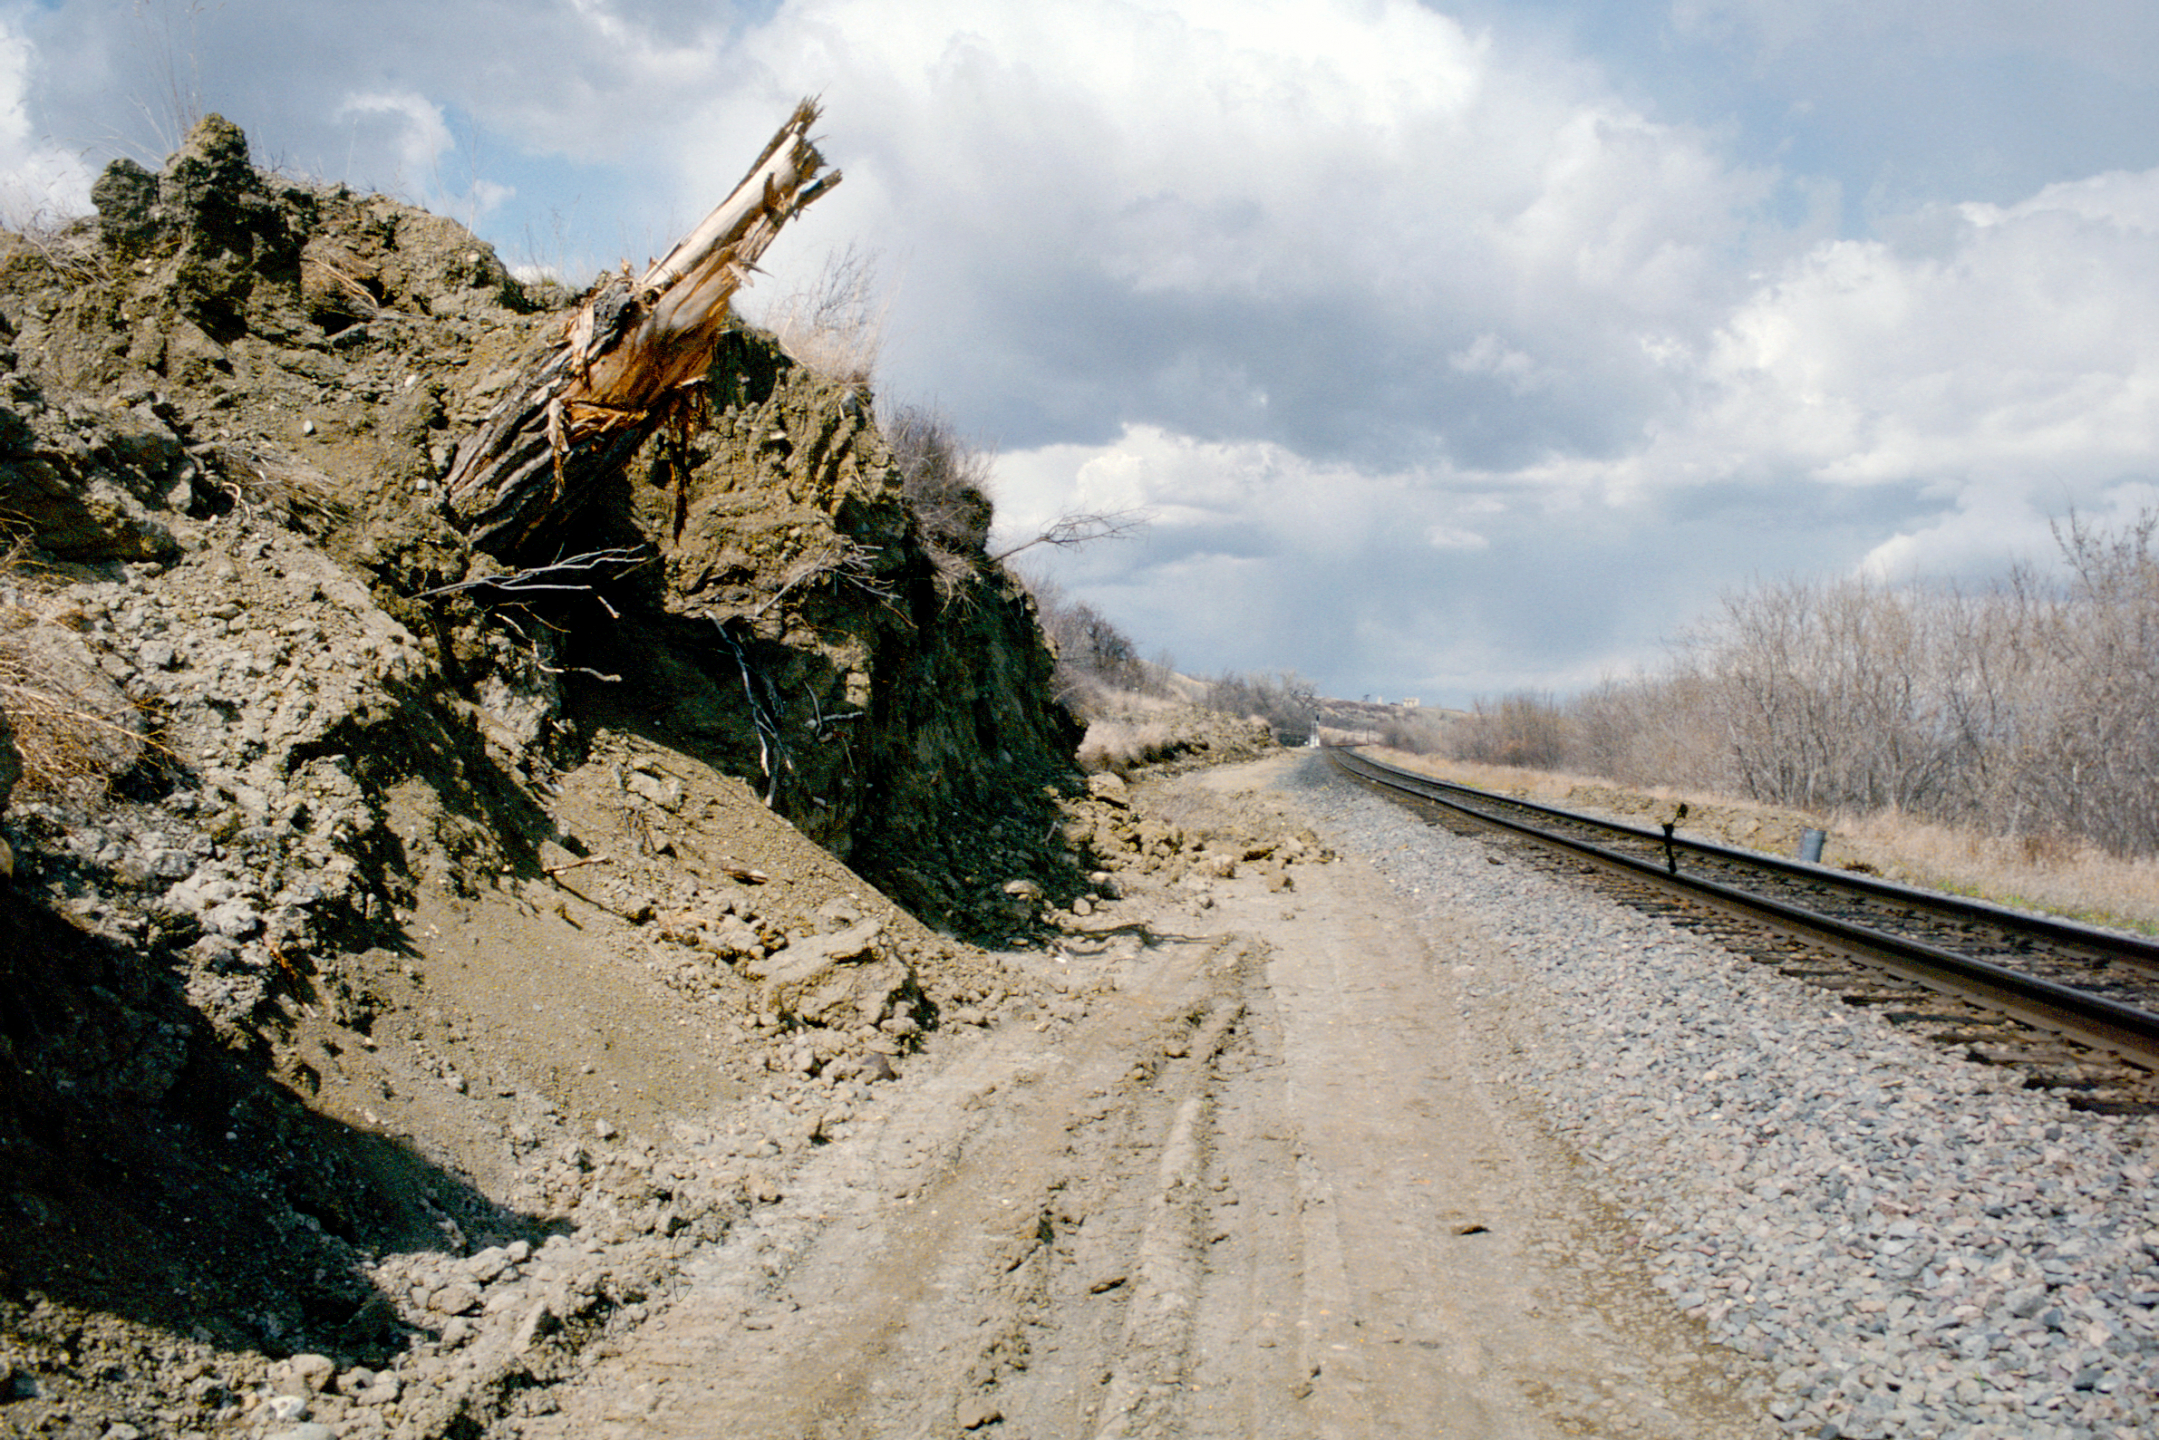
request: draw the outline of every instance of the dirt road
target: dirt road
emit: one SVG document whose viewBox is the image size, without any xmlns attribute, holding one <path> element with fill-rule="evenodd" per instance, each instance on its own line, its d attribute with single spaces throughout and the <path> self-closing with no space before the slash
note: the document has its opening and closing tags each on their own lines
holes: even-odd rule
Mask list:
<svg viewBox="0 0 2159 1440">
<path fill-rule="evenodd" d="M 1396 918 L 1398 902 L 1368 866 L 1343 860 L 1295 867 L 1286 891 L 1254 874 L 1160 896 L 1119 930 L 1038 959 L 1063 996 L 1034 1016 L 956 1040 L 935 1072 L 894 1088 L 795 1171 L 785 1199 L 693 1262 L 681 1294 L 635 1331 L 598 1347 L 576 1381 L 532 1394 L 501 1430 L 529 1437 L 1011 1437 L 1738 1436 L 1757 1434 L 1757 1410 L 1739 1399 L 1744 1362 L 1709 1346 L 1625 1260 L 1626 1228 L 1587 1199 L 1570 1161 L 1496 1081 L 1507 1030 L 1465 1004 L 1462 979 L 1506 964 L 1471 931 L 1418 934 Z M 1268 787 L 1303 756 L 1190 776 L 1150 799 L 1189 821 L 1235 822 L 1287 807 Z"/>
</svg>

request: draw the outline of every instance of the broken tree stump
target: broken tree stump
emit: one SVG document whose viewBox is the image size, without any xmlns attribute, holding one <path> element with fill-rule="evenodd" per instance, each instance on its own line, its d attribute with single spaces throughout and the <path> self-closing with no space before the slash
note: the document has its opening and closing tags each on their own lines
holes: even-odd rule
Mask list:
<svg viewBox="0 0 2159 1440">
<path fill-rule="evenodd" d="M 597 480 L 619 466 L 663 423 L 693 414 L 717 340 L 731 321 L 730 299 L 784 224 L 838 182 L 808 134 L 820 113 L 814 101 L 804 100 L 733 192 L 663 258 L 635 280 L 626 271 L 595 288 L 555 339 L 527 356 L 507 395 L 459 446 L 442 488 L 445 511 L 478 548 L 506 557 L 578 507 Z"/>
</svg>

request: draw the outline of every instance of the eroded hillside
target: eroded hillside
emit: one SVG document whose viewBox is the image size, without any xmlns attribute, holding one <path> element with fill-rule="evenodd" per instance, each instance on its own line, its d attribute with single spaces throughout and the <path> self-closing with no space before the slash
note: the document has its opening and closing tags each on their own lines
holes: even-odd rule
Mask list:
<svg viewBox="0 0 2159 1440">
<path fill-rule="evenodd" d="M 924 1034 L 1023 1003 L 1032 981 L 971 942 L 1024 936 L 1046 907 L 1086 901 L 1093 847 L 1164 865 L 1183 837 L 1142 832 L 1078 783 L 1073 721 L 1049 700 L 1051 663 L 1023 588 L 981 556 L 939 578 L 863 389 L 821 378 L 753 329 L 732 333 L 712 374 L 703 429 L 655 442 L 537 554 L 478 554 L 438 513 L 436 481 L 532 341 L 560 322 L 562 296 L 526 289 L 462 227 L 380 197 L 290 183 L 253 168 L 240 132 L 212 116 L 158 174 L 118 161 L 96 185 L 97 218 L 54 235 L 0 237 L 0 516 L 17 541 L 0 588 L 0 698 L 20 766 L 0 765 L 13 876 L 0 893 L 0 1424 L 52 1433 L 136 1407 L 176 1433 L 277 1418 L 262 1398 L 281 1385 L 360 1428 L 433 1435 L 648 1293 L 676 1250 L 772 1197 L 775 1157 L 846 1131 L 850 1096 L 904 1069 Z M 731 1102 L 744 1140 L 718 1169 L 672 1174 L 664 1136 Z M 392 1364 L 419 1344 L 445 1357 L 429 1392 L 400 1396 Z M 492 1304 L 519 1275 L 551 1286 L 539 1306 Z M 772 1075 L 816 1076 L 822 1089 L 773 1090 Z"/>
</svg>

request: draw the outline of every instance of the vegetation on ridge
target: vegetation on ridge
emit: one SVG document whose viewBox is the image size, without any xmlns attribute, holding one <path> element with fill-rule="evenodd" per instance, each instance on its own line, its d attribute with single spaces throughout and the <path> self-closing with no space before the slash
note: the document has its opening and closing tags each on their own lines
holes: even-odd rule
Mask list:
<svg viewBox="0 0 2159 1440">
<path fill-rule="evenodd" d="M 1662 669 L 1604 683 L 1566 700 L 1528 691 L 1478 701 L 1468 717 L 1451 722 L 1436 714 L 1398 716 L 1386 733 L 1390 744 L 1484 763 L 1571 770 L 1629 783 L 1696 787 L 1819 812 L 1894 812 L 1922 821 L 1970 826 L 2013 838 L 2035 852 L 2084 842 L 2126 859 L 2159 852 L 2159 605 L 2159 511 L 2112 530 L 2071 515 L 2055 527 L 2066 571 L 2057 581 L 2026 565 L 1997 585 L 1975 590 L 1859 579 L 1766 581 L 1727 595 L 1718 614 L 1684 636 Z"/>
</svg>

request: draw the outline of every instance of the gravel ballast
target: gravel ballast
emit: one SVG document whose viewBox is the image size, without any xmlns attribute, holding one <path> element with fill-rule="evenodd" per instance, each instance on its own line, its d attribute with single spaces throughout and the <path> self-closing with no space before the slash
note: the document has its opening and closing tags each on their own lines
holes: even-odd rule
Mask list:
<svg viewBox="0 0 2159 1440">
<path fill-rule="evenodd" d="M 1290 784 L 1340 848 L 1369 856 L 1417 911 L 1488 936 L 1495 961 L 1465 992 L 1518 1047 L 1507 1075 L 1582 1159 L 1605 1200 L 1633 1223 L 1656 1284 L 1723 1343 L 1777 1367 L 1772 1414 L 1798 1435 L 1975 1440 L 2146 1436 L 2159 1421 L 2159 1194 L 2154 1194 L 2153 1118 L 2093 1115 L 1898 1030 L 1887 1021 L 1661 922 L 1517 864 L 1492 865 L 1484 843 L 1450 834 L 1352 786 L 1315 756 Z"/>
</svg>

